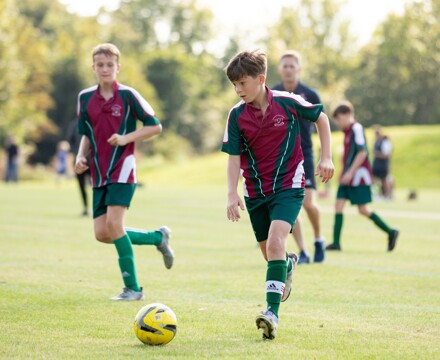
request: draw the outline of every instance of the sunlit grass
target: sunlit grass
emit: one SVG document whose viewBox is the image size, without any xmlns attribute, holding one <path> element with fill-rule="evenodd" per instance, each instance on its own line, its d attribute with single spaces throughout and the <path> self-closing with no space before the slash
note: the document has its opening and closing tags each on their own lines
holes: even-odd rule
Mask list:
<svg viewBox="0 0 440 360">
<path fill-rule="evenodd" d="M 163 359 L 182 359 L 219 358 L 252 359 L 277 356 L 288 359 L 357 359 L 362 358 L 395 359 L 407 358 L 428 359 L 439 357 L 440 289 L 440 211 L 436 205 L 440 200 L 440 191 L 421 191 L 418 202 L 406 202 L 406 192 L 398 192 L 393 203 L 378 202 L 372 206 L 392 225 L 400 228 L 402 234 L 395 252 L 386 253 L 386 237 L 370 222 L 358 216 L 353 208 L 348 208 L 343 231 L 343 253 L 329 254 L 325 264 L 298 267 L 294 280 L 294 294 L 281 308 L 279 336 L 274 342 L 262 342 L 254 324 L 254 316 L 265 307 L 264 283 L 265 264 L 256 246 L 246 213 L 238 224 L 228 223 L 225 218 L 225 197 L 223 155 L 218 154 L 192 163 L 141 174 L 144 187 L 138 189 L 127 217 L 127 225 L 154 229 L 165 223 L 174 230 L 173 245 L 177 256 L 174 269 L 166 270 L 157 251 L 150 247 L 135 247 L 140 284 L 145 287 L 146 301 L 142 303 L 113 303 L 107 299 L 122 288 L 114 246 L 101 244 L 93 240 L 91 219 L 80 217 L 79 194 L 71 181 L 57 188 L 51 183 L 10 186 L 0 185 L 0 325 L 3 333 L 0 339 L 0 358 L 92 359 L 140 358 Z M 176 338 L 165 347 L 146 347 L 137 340 L 132 330 L 132 322 L 139 308 L 149 302 L 164 302 L 176 312 L 179 324 Z M 333 217 L 332 208 L 333 198 L 320 201 L 322 209 L 322 224 L 326 238 L 331 239 Z M 310 227 L 305 224 L 306 238 L 311 239 Z M 289 250 L 294 250 L 293 240 L 289 240 Z"/>
</svg>

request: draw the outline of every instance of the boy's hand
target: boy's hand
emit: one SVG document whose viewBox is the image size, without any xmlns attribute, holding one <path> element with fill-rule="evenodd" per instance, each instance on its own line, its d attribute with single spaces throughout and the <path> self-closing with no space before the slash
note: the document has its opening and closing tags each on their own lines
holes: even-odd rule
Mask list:
<svg viewBox="0 0 440 360">
<path fill-rule="evenodd" d="M 245 210 L 244 205 L 241 199 L 237 193 L 230 195 L 228 197 L 227 211 L 227 215 L 228 219 L 234 222 L 239 220 L 240 216 L 238 208 L 240 207 L 241 210 Z"/>
<path fill-rule="evenodd" d="M 87 159 L 83 156 L 79 156 L 76 158 L 75 165 L 75 171 L 77 174 L 81 174 L 83 173 L 89 168 L 87 164 Z"/>
<path fill-rule="evenodd" d="M 322 182 L 326 183 L 333 177 L 334 171 L 334 166 L 331 159 L 327 160 L 320 159 L 318 163 L 315 175 L 320 177 Z"/>
<path fill-rule="evenodd" d="M 116 133 L 115 132 L 107 141 L 108 143 L 113 146 L 123 146 L 127 145 L 128 142 L 126 136 L 124 135 L 120 135 Z"/>
<path fill-rule="evenodd" d="M 352 173 L 348 171 L 341 176 L 340 180 L 340 184 L 343 185 L 349 185 L 353 177 Z"/>
</svg>

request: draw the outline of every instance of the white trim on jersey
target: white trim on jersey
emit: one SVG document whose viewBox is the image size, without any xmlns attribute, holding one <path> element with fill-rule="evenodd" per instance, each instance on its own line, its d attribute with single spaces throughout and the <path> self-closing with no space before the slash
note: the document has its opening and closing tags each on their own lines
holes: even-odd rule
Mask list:
<svg viewBox="0 0 440 360">
<path fill-rule="evenodd" d="M 363 167 L 359 167 L 355 172 L 355 174 L 353 178 L 351 186 L 358 186 L 360 185 L 362 180 L 363 180 L 365 185 L 371 185 L 372 183 L 372 179 L 370 173 L 367 168 Z"/>
<path fill-rule="evenodd" d="M 287 142 L 285 148 L 285 150 L 281 159 L 280 164 L 283 164 L 283 162 L 287 152 L 288 147 L 289 149 L 289 145 L 291 134 L 290 128 L 288 132 L 288 137 Z M 273 181 L 273 189 L 271 189 L 275 192 L 276 183 L 279 172 L 281 167 L 279 166 L 277 170 L 276 174 Z M 296 176 L 296 172 L 294 177 L 295 178 Z"/>
<path fill-rule="evenodd" d="M 302 180 L 304 173 L 304 169 L 303 165 L 304 161 L 303 159 L 297 166 L 294 177 L 293 176 L 292 183 L 292 188 L 301 188 L 302 186 Z"/>
<path fill-rule="evenodd" d="M 354 139 L 356 144 L 362 146 L 366 144 L 366 141 L 364 136 L 363 129 L 362 125 L 359 123 L 355 123 L 352 128 L 354 135 Z"/>
<path fill-rule="evenodd" d="M 242 179 L 243 190 L 243 194 L 245 197 L 249 197 L 249 194 L 247 190 L 246 181 L 245 177 L 243 176 L 244 170 L 242 169 L 240 169 L 240 173 L 242 177 L 243 181 Z"/>
<path fill-rule="evenodd" d="M 77 115 L 79 115 L 80 111 L 80 99 L 81 95 L 85 94 L 86 93 L 96 91 L 98 87 L 98 85 L 95 85 L 80 91 L 79 95 L 78 93 L 77 110 Z"/>
<path fill-rule="evenodd" d="M 301 96 L 296 94 L 287 92 L 288 91 L 272 90 L 273 94 L 273 97 L 287 97 L 292 99 L 301 105 L 305 107 L 311 107 L 316 106 L 306 100 Z"/>
<path fill-rule="evenodd" d="M 266 196 L 263 191 L 262 186 L 262 182 L 255 167 L 256 161 L 252 155 L 252 154 L 249 150 L 249 155 L 252 161 L 251 166 L 254 171 L 254 172 L 256 175 L 255 176 L 259 183 L 259 187 L 260 191 L 263 196 L 263 197 L 267 197 Z"/>
<path fill-rule="evenodd" d="M 229 116 L 228 119 L 226 123 L 225 131 L 224 132 L 223 143 L 228 143 L 228 136 L 229 120 Z"/>
<path fill-rule="evenodd" d="M 135 156 L 133 155 L 128 155 L 124 160 L 118 179 L 117 183 L 127 183 L 129 177 L 132 171 L 133 171 L 134 177 L 134 182 L 136 183 L 137 182 L 136 175 L 136 167 Z"/>
<path fill-rule="evenodd" d="M 153 109 L 149 103 L 142 97 L 138 91 L 133 88 L 130 87 L 125 85 L 119 84 L 119 90 L 127 90 L 131 92 L 138 101 L 143 109 L 145 113 L 153 117 L 155 116 L 155 113 Z"/>
<path fill-rule="evenodd" d="M 232 111 L 233 111 L 245 102 L 242 100 L 236 104 L 229 112 L 226 123 L 225 132 L 224 131 L 223 143 L 228 143 L 229 135 L 228 136 L 229 123 Z"/>
<path fill-rule="evenodd" d="M 107 183 L 111 181 L 111 177 L 110 174 L 114 167 L 114 162 L 119 146 L 115 146 L 113 149 L 110 164 L 106 175 L 107 179 Z M 127 131 L 127 120 L 130 113 L 130 111 L 131 107 L 129 105 L 126 112 L 126 115 L 123 121 L 123 131 L 121 135 L 125 135 Z"/>
</svg>

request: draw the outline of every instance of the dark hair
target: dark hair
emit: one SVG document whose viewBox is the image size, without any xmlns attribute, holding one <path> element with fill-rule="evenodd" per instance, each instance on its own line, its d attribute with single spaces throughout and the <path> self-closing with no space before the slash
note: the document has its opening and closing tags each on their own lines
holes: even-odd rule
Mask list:
<svg viewBox="0 0 440 360">
<path fill-rule="evenodd" d="M 354 114 L 354 108 L 352 104 L 348 101 L 343 101 L 337 105 L 333 111 L 333 117 L 337 117 L 338 115 L 353 114 Z"/>
<path fill-rule="evenodd" d="M 265 53 L 258 50 L 250 51 L 244 51 L 239 53 L 232 58 L 226 67 L 225 70 L 227 76 L 231 82 L 239 80 L 246 76 L 256 77 L 261 74 L 266 75 L 267 63 L 267 59 Z"/>
</svg>

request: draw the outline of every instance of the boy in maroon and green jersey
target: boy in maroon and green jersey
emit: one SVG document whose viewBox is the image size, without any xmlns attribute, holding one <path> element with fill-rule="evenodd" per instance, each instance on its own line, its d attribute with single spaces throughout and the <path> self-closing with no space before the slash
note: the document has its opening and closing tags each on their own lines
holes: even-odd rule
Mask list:
<svg viewBox="0 0 440 360">
<path fill-rule="evenodd" d="M 255 235 L 263 255 L 267 262 L 266 289 L 267 310 L 256 317 L 257 328 L 263 329 L 263 339 L 273 339 L 276 335 L 278 324 L 278 313 L 280 302 L 287 299 L 291 291 L 293 262 L 286 254 L 286 241 L 302 205 L 305 182 L 298 121 L 308 120 L 316 123 L 321 142 L 322 154 L 315 173 L 326 183 L 333 175 L 333 165 L 331 159 L 330 131 L 328 118 L 322 111 L 322 104 L 312 105 L 299 96 L 280 91 L 271 91 L 265 84 L 267 63 L 265 54 L 255 51 L 239 53 L 231 60 L 226 68 L 226 73 L 241 101 L 230 110 L 223 142 L 222 151 L 229 154 L 227 170 L 228 195 L 227 216 L 230 221 L 238 221 L 240 217 L 238 208 L 244 209 L 244 205 L 237 191 L 238 180 L 241 171 L 243 178 L 245 201 Z"/>
<path fill-rule="evenodd" d="M 328 245 L 326 250 L 341 250 L 340 239 L 343 221 L 343 211 L 346 200 L 350 200 L 352 205 L 357 205 L 360 214 L 365 216 L 370 219 L 381 229 L 388 234 L 388 251 L 392 251 L 396 244 L 397 238 L 399 234 L 398 230 L 390 228 L 376 213 L 369 210 L 367 204 L 371 202 L 371 187 L 373 175 L 368 158 L 368 150 L 362 125 L 355 120 L 354 115 L 354 109 L 351 103 L 346 101 L 338 105 L 333 112 L 333 117 L 336 124 L 344 133 L 344 141 L 343 170 L 340 177 L 335 208 L 335 214 L 333 244 Z"/>
<path fill-rule="evenodd" d="M 114 243 L 119 256 L 119 264 L 125 287 L 122 293 L 111 298 L 113 300 L 141 300 L 145 297 L 137 280 L 132 244 L 141 245 L 156 245 L 163 256 L 165 265 L 168 269 L 173 266 L 174 254 L 169 245 L 170 229 L 164 226 L 155 231 L 148 231 L 124 227 L 124 216 L 134 194 L 136 182 L 136 170 L 134 152 L 134 145 L 136 141 L 148 139 L 160 133 L 162 128 L 151 107 L 135 89 L 116 83 L 116 77 L 120 67 L 119 62 L 120 52 L 114 44 L 100 44 L 93 51 L 93 68 L 99 84 L 80 92 L 78 100 L 78 129 L 82 136 L 75 164 L 75 170 L 79 175 L 90 167 L 93 186 L 93 211 L 95 238 L 102 243 Z M 137 120 L 141 120 L 144 126 L 136 130 Z M 86 163 L 89 155 L 90 164 Z"/>
</svg>

